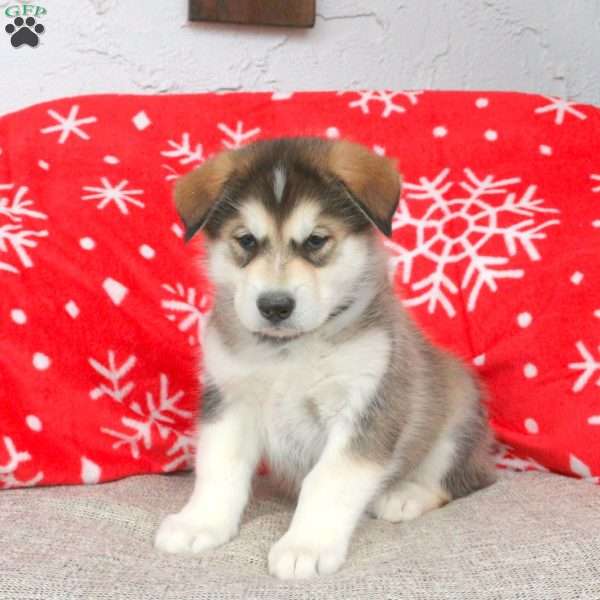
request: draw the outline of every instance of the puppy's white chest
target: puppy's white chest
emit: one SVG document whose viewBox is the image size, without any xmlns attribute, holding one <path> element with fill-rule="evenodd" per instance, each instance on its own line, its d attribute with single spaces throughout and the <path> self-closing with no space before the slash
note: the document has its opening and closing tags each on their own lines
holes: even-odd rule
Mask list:
<svg viewBox="0 0 600 600">
<path fill-rule="evenodd" d="M 303 361 L 294 360 L 271 371 L 271 384 L 268 392 L 260 407 L 260 412 L 264 435 L 265 452 L 273 468 L 289 476 L 304 475 L 316 461 L 322 450 L 326 439 L 328 422 L 324 415 L 334 413 L 341 404 L 344 395 L 341 389 L 335 395 L 328 387 L 328 383 L 331 378 L 331 369 L 326 365 L 306 357 Z"/>
</svg>

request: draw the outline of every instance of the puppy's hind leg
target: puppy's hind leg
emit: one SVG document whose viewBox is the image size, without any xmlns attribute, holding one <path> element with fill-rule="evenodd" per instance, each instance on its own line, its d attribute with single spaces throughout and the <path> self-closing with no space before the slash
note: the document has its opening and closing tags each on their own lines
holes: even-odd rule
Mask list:
<svg viewBox="0 0 600 600">
<path fill-rule="evenodd" d="M 370 512 L 377 518 L 395 523 L 414 519 L 436 508 L 443 506 L 449 499 L 445 494 L 436 492 L 417 482 L 405 480 L 399 482 L 379 495 L 373 503 Z"/>
</svg>

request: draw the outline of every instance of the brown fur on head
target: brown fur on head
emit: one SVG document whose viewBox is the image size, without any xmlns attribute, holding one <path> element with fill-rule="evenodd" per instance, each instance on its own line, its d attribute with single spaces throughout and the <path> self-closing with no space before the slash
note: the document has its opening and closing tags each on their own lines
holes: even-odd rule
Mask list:
<svg viewBox="0 0 600 600">
<path fill-rule="evenodd" d="M 290 138 L 255 143 L 240 149 L 219 154 L 179 181 L 175 191 L 176 206 L 185 225 L 188 240 L 201 228 L 207 235 L 210 272 L 220 295 L 233 303 L 238 317 L 247 330 L 265 336 L 281 338 L 293 337 L 315 329 L 352 304 L 363 291 L 365 281 L 372 279 L 373 259 L 377 249 L 372 224 L 388 236 L 400 191 L 400 178 L 393 161 L 376 155 L 360 145 L 344 141 L 334 142 L 313 138 Z M 279 303 L 279 307 L 267 308 L 266 301 Z M 287 302 L 289 311 L 281 306 L 281 302 Z"/>
<path fill-rule="evenodd" d="M 285 138 L 275 140 L 258 142 L 237 150 L 223 152 L 208 160 L 197 169 L 178 180 L 175 190 L 175 201 L 178 212 L 186 227 L 186 239 L 190 239 L 194 233 L 206 225 L 219 202 L 228 200 L 225 196 L 228 186 L 238 186 L 246 179 L 258 174 L 261 168 L 268 170 L 279 163 L 289 166 L 290 161 L 296 167 L 308 171 L 330 184 L 337 180 L 346 189 L 349 201 L 386 235 L 391 235 L 391 221 L 399 199 L 401 180 L 396 168 L 395 161 L 376 155 L 363 146 L 347 141 L 326 141 L 319 138 Z"/>
</svg>

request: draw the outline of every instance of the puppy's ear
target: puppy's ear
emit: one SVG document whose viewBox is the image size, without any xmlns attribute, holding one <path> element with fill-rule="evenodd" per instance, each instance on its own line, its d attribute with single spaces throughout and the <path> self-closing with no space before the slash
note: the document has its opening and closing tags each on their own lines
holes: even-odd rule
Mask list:
<svg viewBox="0 0 600 600">
<path fill-rule="evenodd" d="M 235 162 L 231 152 L 223 152 L 204 162 L 201 166 L 178 179 L 174 192 L 174 199 L 178 213 L 186 228 L 184 240 L 189 241 L 198 230 L 202 229 L 207 222 L 211 213 L 217 204 L 226 183 L 234 172 Z"/>
<path fill-rule="evenodd" d="M 397 170 L 395 162 L 387 158 L 376 155 L 361 145 L 345 141 L 333 142 L 330 149 L 328 159 L 329 170 L 342 182 L 347 189 L 352 200 L 368 219 L 381 231 L 389 237 L 392 231 L 391 227 L 392 219 L 398 204 L 401 188 L 401 178 Z"/>
</svg>

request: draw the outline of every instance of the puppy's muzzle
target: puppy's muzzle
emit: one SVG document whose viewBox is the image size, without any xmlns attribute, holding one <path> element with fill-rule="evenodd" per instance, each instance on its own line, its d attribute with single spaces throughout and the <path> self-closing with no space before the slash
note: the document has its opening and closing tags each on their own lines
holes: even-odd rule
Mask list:
<svg viewBox="0 0 600 600">
<path fill-rule="evenodd" d="M 295 300 L 290 296 L 283 293 L 276 292 L 272 293 L 262 294 L 257 301 L 257 306 L 261 315 L 272 324 L 276 325 L 284 321 L 290 317 L 295 307 Z"/>
</svg>

